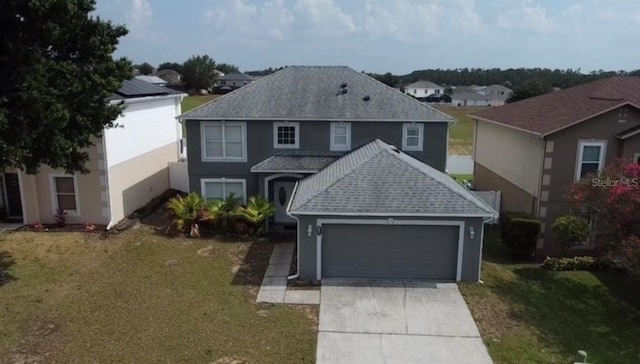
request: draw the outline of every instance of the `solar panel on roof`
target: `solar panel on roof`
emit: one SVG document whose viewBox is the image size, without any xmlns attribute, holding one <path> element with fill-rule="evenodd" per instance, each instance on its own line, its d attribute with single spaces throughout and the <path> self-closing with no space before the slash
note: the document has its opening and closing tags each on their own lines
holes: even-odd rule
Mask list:
<svg viewBox="0 0 640 364">
<path fill-rule="evenodd" d="M 125 97 L 157 96 L 161 95 L 165 95 L 169 94 L 169 91 L 163 87 L 157 86 L 148 82 L 136 79 L 130 80 L 125 80 L 122 85 L 122 86 L 116 93 Z"/>
</svg>

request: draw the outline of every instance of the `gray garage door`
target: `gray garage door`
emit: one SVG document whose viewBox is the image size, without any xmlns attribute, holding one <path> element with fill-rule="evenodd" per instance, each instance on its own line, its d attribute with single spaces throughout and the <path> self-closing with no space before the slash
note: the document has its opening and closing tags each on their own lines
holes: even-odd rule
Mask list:
<svg viewBox="0 0 640 364">
<path fill-rule="evenodd" d="M 415 278 L 445 280 L 455 280 L 457 268 L 458 226 L 374 225 L 351 225 L 336 224 L 332 225 L 323 225 L 322 242 L 322 277 L 361 277 L 384 278 Z"/>
</svg>

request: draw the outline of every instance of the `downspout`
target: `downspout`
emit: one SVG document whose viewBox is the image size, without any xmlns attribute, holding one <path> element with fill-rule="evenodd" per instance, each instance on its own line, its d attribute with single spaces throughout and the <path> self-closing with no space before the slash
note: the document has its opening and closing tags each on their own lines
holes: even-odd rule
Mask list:
<svg viewBox="0 0 640 364">
<path fill-rule="evenodd" d="M 112 194 L 110 189 L 109 176 L 109 167 L 107 149 L 107 135 L 106 137 L 107 130 L 103 128 L 102 143 L 102 152 L 103 156 L 105 185 L 106 201 L 106 206 L 109 216 L 109 222 L 105 230 L 110 230 L 117 222 L 113 221 L 113 214 L 111 208 L 111 198 Z"/>
<path fill-rule="evenodd" d="M 296 273 L 287 277 L 288 281 L 289 280 L 299 279 L 300 256 L 299 252 L 300 240 L 300 222 L 297 216 L 295 216 L 290 213 L 290 209 L 293 199 L 296 194 L 299 182 L 296 182 L 288 204 L 286 210 L 287 215 L 296 220 L 296 263 L 297 261 L 296 268 Z"/>
</svg>

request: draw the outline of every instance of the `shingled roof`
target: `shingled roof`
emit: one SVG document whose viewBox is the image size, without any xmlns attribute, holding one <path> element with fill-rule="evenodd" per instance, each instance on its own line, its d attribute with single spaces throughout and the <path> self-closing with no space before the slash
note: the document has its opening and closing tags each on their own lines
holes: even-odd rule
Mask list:
<svg viewBox="0 0 640 364">
<path fill-rule="evenodd" d="M 260 79 L 184 114 L 179 118 L 188 119 L 231 120 L 235 119 L 334 120 L 352 121 L 361 120 L 414 121 L 424 122 L 433 121 L 454 122 L 453 118 L 426 105 L 364 74 L 344 66 L 290 66 L 266 77 Z"/>
<path fill-rule="evenodd" d="M 567 127 L 623 105 L 630 104 L 636 107 L 640 106 L 640 77 L 623 76 L 612 77 L 569 88 L 497 107 L 483 110 L 468 116 L 475 119 L 496 122 L 535 134 L 543 136 L 554 133 Z"/>
<path fill-rule="evenodd" d="M 289 212 L 294 215 L 316 214 L 321 215 L 337 215 L 352 214 L 361 215 L 384 214 L 390 216 L 425 216 L 494 217 L 497 213 L 469 191 L 445 174 L 400 151 L 395 147 L 377 139 L 339 159 L 321 171 L 299 182 L 290 202 Z"/>
</svg>

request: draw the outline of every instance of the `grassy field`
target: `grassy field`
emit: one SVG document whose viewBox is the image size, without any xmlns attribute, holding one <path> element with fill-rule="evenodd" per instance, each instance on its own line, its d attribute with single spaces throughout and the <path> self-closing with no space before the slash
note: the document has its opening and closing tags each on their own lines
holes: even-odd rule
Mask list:
<svg viewBox="0 0 640 364">
<path fill-rule="evenodd" d="M 235 359 L 248 363 L 312 363 L 315 359 L 317 309 L 255 304 L 255 296 L 273 244 L 200 239 L 170 238 L 157 234 L 144 226 L 103 239 L 100 234 L 19 232 L 3 235 L 0 244 L 0 273 L 6 272 L 0 284 L 0 363 L 95 363 L 230 363 Z"/>
<path fill-rule="evenodd" d="M 183 113 L 191 110 L 210 101 L 215 99 L 222 95 L 215 95 L 211 94 L 209 95 L 194 95 L 185 97 L 182 102 L 181 107 Z"/>
<path fill-rule="evenodd" d="M 474 128 L 472 119 L 466 115 L 485 109 L 481 107 L 439 107 L 438 105 L 437 109 L 454 117 L 458 120 L 457 124 L 450 130 L 449 143 L 449 153 L 457 155 L 468 155 L 472 154 L 473 141 L 474 137 Z"/>
<path fill-rule="evenodd" d="M 587 351 L 589 363 L 640 363 L 640 294 L 640 282 L 617 272 L 551 272 L 542 270 L 537 265 L 504 263 L 504 251 L 499 243 L 498 232 L 493 229 L 487 232 L 485 255 L 482 272 L 483 284 L 461 284 L 460 288 L 478 325 L 491 356 L 496 363 L 570 363 L 579 349 Z"/>
</svg>

